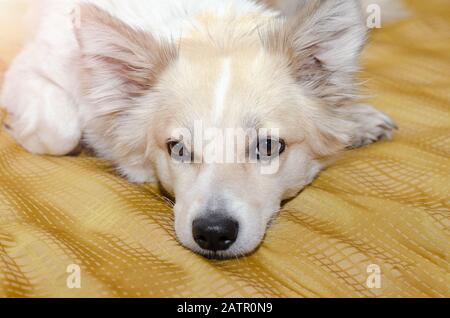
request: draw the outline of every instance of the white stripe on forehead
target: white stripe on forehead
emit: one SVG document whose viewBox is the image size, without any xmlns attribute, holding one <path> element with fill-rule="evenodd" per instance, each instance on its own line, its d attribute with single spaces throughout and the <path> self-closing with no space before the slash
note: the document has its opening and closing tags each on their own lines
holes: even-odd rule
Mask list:
<svg viewBox="0 0 450 318">
<path fill-rule="evenodd" d="M 225 58 L 222 63 L 222 67 L 220 76 L 216 87 L 215 94 L 213 109 L 213 119 L 215 123 L 218 123 L 223 115 L 225 109 L 225 105 L 226 95 L 229 89 L 230 84 L 231 80 L 231 58 Z"/>
</svg>

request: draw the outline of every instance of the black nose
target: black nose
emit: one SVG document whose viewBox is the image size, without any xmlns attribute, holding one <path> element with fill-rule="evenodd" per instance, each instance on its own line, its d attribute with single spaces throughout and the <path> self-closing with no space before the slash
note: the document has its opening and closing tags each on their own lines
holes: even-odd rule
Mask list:
<svg viewBox="0 0 450 318">
<path fill-rule="evenodd" d="M 193 238 L 202 249 L 213 251 L 221 251 L 229 249 L 237 239 L 239 228 L 239 224 L 231 218 L 218 215 L 210 215 L 196 219 L 193 223 Z"/>
</svg>

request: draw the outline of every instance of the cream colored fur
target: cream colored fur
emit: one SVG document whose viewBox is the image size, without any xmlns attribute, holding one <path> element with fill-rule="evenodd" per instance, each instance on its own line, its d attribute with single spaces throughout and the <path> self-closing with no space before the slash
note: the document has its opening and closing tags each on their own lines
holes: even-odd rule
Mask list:
<svg viewBox="0 0 450 318">
<path fill-rule="evenodd" d="M 214 254 L 219 257 L 233 257 L 254 251 L 261 242 L 270 221 L 276 214 L 282 201 L 295 195 L 315 178 L 330 157 L 350 147 L 359 147 L 381 139 L 390 139 L 395 125 L 389 117 L 369 106 L 357 103 L 358 88 L 353 75 L 359 70 L 359 55 L 364 45 L 367 32 L 360 3 L 352 0 L 309 1 L 288 19 L 276 10 L 250 0 L 88 0 L 42 0 L 37 3 L 40 13 L 35 35 L 17 57 L 7 74 L 0 101 L 10 113 L 8 127 L 12 135 L 29 151 L 36 154 L 64 155 L 73 151 L 82 140 L 100 156 L 112 161 L 123 175 L 133 182 L 158 182 L 177 199 L 174 209 L 176 234 L 183 245 L 202 254 L 210 254 L 198 246 L 192 236 L 192 223 L 195 218 L 220 211 L 239 222 L 239 237 L 230 249 Z M 167 142 L 178 128 L 193 129 L 194 122 L 201 122 L 204 127 L 233 128 L 276 128 L 286 143 L 286 151 L 279 157 L 279 171 L 270 175 L 260 174 L 261 163 L 197 164 L 181 164 L 173 162 L 167 151 Z"/>
</svg>

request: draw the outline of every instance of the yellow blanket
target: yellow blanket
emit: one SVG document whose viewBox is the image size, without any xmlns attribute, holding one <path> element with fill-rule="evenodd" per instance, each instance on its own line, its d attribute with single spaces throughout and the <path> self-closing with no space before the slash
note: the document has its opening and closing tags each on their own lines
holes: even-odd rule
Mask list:
<svg viewBox="0 0 450 318">
<path fill-rule="evenodd" d="M 370 102 L 394 117 L 401 129 L 393 142 L 386 142 L 348 153 L 320 176 L 314 184 L 285 206 L 277 222 L 272 226 L 262 247 L 250 257 L 228 261 L 209 261 L 182 248 L 175 239 L 171 209 L 154 186 L 133 185 L 115 175 L 114 170 L 107 162 L 87 156 L 60 158 L 34 156 L 27 153 L 0 129 L 0 296 L 65 297 L 121 296 L 125 297 L 170 296 L 316 297 L 323 296 L 387 297 L 392 296 L 450 297 L 449 237 L 450 195 L 450 7 L 447 0 L 409 0 L 412 17 L 374 32 L 365 55 L 365 78 L 370 79 L 368 86 L 374 95 Z M 24 10 L 23 1 L 7 0 L 0 4 L 0 69 L 4 68 L 18 47 L 17 16 Z M 81 269 L 81 288 L 68 288 L 67 280 L 73 278 L 67 271 L 73 263 Z"/>
</svg>

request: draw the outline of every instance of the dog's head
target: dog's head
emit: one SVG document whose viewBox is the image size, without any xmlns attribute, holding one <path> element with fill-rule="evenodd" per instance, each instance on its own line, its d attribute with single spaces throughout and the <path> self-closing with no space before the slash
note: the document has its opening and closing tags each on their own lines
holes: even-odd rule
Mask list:
<svg viewBox="0 0 450 318">
<path fill-rule="evenodd" d="M 239 16 L 232 14 L 218 17 L 212 13 L 198 16 L 189 32 L 171 42 L 157 39 L 149 33 L 133 29 L 104 12 L 92 6 L 83 6 L 81 12 L 81 27 L 77 32 L 83 55 L 82 59 L 88 99 L 96 107 L 96 115 L 87 123 L 87 137 L 97 150 L 121 166 L 136 167 L 137 173 L 148 174 L 142 168 L 153 171 L 165 189 L 175 196 L 175 230 L 182 244 L 198 253 L 220 257 L 231 257 L 246 254 L 256 249 L 263 239 L 267 227 L 279 209 L 282 200 L 292 197 L 313 180 L 322 167 L 322 159 L 342 150 L 349 144 L 352 125 L 339 109 L 352 101 L 355 88 L 353 77 L 358 65 L 358 57 L 365 39 L 366 30 L 361 19 L 362 15 L 356 1 L 339 0 L 335 1 L 309 1 L 296 16 L 288 19 L 268 14 Z"/>
</svg>

